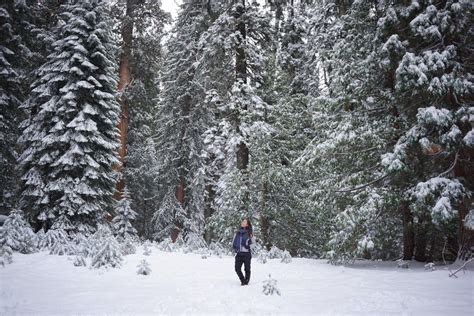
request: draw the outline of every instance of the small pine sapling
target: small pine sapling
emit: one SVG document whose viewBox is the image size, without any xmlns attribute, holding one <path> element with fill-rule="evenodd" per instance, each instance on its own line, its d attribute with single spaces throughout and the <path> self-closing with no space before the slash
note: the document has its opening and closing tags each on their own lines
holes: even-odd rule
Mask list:
<svg viewBox="0 0 474 316">
<path fill-rule="evenodd" d="M 137 274 L 142 275 L 149 275 L 151 272 L 152 271 L 148 262 L 144 259 L 143 260 L 142 259 L 137 267 L 139 268 L 137 272 Z"/>
<path fill-rule="evenodd" d="M 281 262 L 284 263 L 290 263 L 292 260 L 292 258 L 290 254 L 287 250 L 285 250 L 282 255 Z"/>
<path fill-rule="evenodd" d="M 263 281 L 263 293 L 266 295 L 275 295 L 273 294 L 281 295 L 280 291 L 277 286 L 277 280 L 271 278 L 271 276 L 269 273 L 269 279 Z"/>
<path fill-rule="evenodd" d="M 93 255 L 91 263 L 91 267 L 95 268 L 99 268 L 103 267 L 108 268 L 108 267 L 117 268 L 121 266 L 122 260 L 122 255 L 121 251 L 120 246 L 115 237 L 110 234 L 105 237 L 102 245 L 94 255 Z"/>
</svg>

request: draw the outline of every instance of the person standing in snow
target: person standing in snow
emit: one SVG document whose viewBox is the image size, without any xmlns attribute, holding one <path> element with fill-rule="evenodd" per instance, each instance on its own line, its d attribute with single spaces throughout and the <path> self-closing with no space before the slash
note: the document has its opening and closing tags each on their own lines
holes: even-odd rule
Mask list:
<svg viewBox="0 0 474 316">
<path fill-rule="evenodd" d="M 241 285 L 248 285 L 250 278 L 251 251 L 250 246 L 252 242 L 253 233 L 251 224 L 249 218 L 244 218 L 242 221 L 239 229 L 236 233 L 233 242 L 233 247 L 236 252 L 235 261 L 235 270 L 241 282 Z M 242 273 L 241 269 L 243 264 L 244 265 L 245 277 Z"/>
</svg>

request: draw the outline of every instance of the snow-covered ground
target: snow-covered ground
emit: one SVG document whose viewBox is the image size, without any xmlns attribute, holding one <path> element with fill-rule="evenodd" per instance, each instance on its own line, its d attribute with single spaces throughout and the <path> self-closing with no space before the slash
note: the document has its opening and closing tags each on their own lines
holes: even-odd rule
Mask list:
<svg viewBox="0 0 474 316">
<path fill-rule="evenodd" d="M 250 285 L 242 287 L 234 272 L 233 257 L 228 256 L 220 258 L 213 256 L 203 259 L 198 254 L 170 253 L 154 249 L 150 256 L 142 255 L 143 250 L 139 247 L 137 254 L 126 256 L 122 269 L 94 270 L 84 267 L 75 267 L 67 257 L 49 255 L 44 252 L 28 255 L 14 254 L 14 263 L 0 269 L 0 315 L 31 314 L 37 315 L 102 314 L 112 315 L 119 314 L 137 315 L 148 314 L 280 314 L 350 314 L 463 315 L 472 315 L 473 307 L 474 271 L 461 272 L 458 279 L 448 277 L 448 271 L 440 267 L 436 271 L 426 272 L 420 264 L 407 270 L 396 268 L 395 262 L 363 262 L 350 267 L 332 266 L 320 260 L 295 259 L 289 264 L 280 263 L 278 259 L 269 260 L 265 265 L 252 258 L 252 274 Z M 277 280 L 281 295 L 266 296 L 262 292 L 262 283 L 270 274 Z M 137 275 L 137 265 L 144 257 L 151 264 L 152 273 L 147 276 Z"/>
</svg>

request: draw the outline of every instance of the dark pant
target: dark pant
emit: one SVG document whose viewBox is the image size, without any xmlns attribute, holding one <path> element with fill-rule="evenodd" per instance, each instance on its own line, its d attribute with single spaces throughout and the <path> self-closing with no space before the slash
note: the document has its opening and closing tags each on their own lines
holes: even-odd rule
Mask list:
<svg viewBox="0 0 474 316">
<path fill-rule="evenodd" d="M 250 273 L 251 253 L 249 252 L 239 252 L 235 257 L 235 270 L 239 278 L 242 283 L 248 283 L 250 279 Z M 243 275 L 241 270 L 242 264 L 244 264 L 245 276 L 245 278 Z"/>
</svg>

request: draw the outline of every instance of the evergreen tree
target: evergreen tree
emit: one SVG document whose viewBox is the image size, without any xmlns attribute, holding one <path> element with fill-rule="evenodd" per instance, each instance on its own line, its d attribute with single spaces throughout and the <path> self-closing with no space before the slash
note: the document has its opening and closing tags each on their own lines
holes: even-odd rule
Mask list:
<svg viewBox="0 0 474 316">
<path fill-rule="evenodd" d="M 160 1 L 140 1 L 114 1 L 110 4 L 111 14 L 114 18 L 114 32 L 122 46 L 120 57 L 122 61 L 122 75 L 128 72 L 128 80 L 124 76 L 120 88 L 122 105 L 127 107 L 126 117 L 122 117 L 127 124 L 126 130 L 121 133 L 126 136 L 126 153 L 124 157 L 122 175 L 124 182 L 117 185 L 125 183 L 132 197 L 131 205 L 137 212 L 135 223 L 138 233 L 147 238 L 152 238 L 153 229 L 152 215 L 160 201 L 159 167 L 160 161 L 157 152 L 158 148 L 155 138 L 157 127 L 156 123 L 157 101 L 160 90 L 160 78 L 162 62 L 162 44 L 164 32 L 164 24 L 169 22 L 169 15 L 160 8 Z M 117 192 L 115 197 L 118 201 L 121 195 Z"/>
<path fill-rule="evenodd" d="M 130 197 L 127 188 L 125 187 L 121 200 L 117 202 L 116 213 L 117 215 L 113 219 L 113 225 L 116 237 L 121 240 L 125 240 L 136 237 L 137 231 L 133 226 L 131 222 L 136 218 L 137 214 L 130 206 Z"/>
<path fill-rule="evenodd" d="M 464 256 L 473 242 L 474 234 L 466 230 L 462 223 L 469 212 L 468 199 L 473 189 L 472 164 L 473 154 L 471 108 L 472 94 L 474 89 L 467 56 L 472 55 L 472 3 L 461 1 L 420 2 L 414 1 L 408 4 L 403 1 L 395 1 L 388 8 L 384 16 L 379 20 L 377 34 L 380 41 L 381 71 L 386 75 L 384 84 L 393 91 L 394 101 L 391 105 L 392 114 L 401 121 L 395 146 L 382 157 L 382 165 L 404 198 L 405 226 L 405 259 L 432 260 L 441 256 L 442 245 L 445 240 L 451 240 L 448 246 L 454 256 L 462 246 L 460 255 Z"/>
<path fill-rule="evenodd" d="M 262 144 L 261 140 L 270 133 L 270 127 L 264 120 L 266 104 L 255 90 L 263 83 L 263 72 L 265 61 L 263 50 L 270 40 L 271 31 L 269 18 L 255 2 L 249 4 L 245 1 L 233 1 L 229 9 L 221 13 L 201 39 L 203 47 L 202 65 L 206 70 L 202 77 L 206 87 L 206 101 L 214 110 L 217 120 L 205 133 L 206 153 L 208 173 L 215 182 L 214 214 L 210 217 L 210 224 L 218 240 L 223 241 L 231 238 L 233 230 L 242 215 L 256 215 L 256 209 L 250 204 L 257 194 L 251 186 L 252 168 L 251 151 L 257 155 Z"/>
<path fill-rule="evenodd" d="M 30 226 L 24 219 L 22 210 L 13 209 L 0 229 L 0 254 L 7 263 L 12 263 L 12 252 L 15 251 L 26 254 L 35 252 L 37 249 L 37 239 Z"/>
<path fill-rule="evenodd" d="M 22 99 L 20 87 L 20 78 L 18 72 L 15 68 L 15 53 L 20 53 L 19 48 L 21 41 L 19 35 L 15 34 L 13 28 L 13 20 L 8 11 L 14 10 L 12 2 L 8 7 L 5 5 L 0 6 L 0 107 L 0 193 L 0 207 L 2 212 L 9 212 L 13 206 L 14 191 L 16 186 L 15 173 L 15 163 L 17 158 L 16 145 L 17 139 L 19 135 L 18 125 L 18 121 L 21 117 L 19 107 Z"/>
<path fill-rule="evenodd" d="M 112 43 L 102 2 L 78 0 L 61 6 L 61 17 L 63 21 L 54 30 L 56 40 L 53 44 L 53 53 L 48 56 L 46 63 L 38 69 L 36 81 L 32 84 L 32 91 L 24 107 L 30 117 L 22 123 L 23 133 L 20 139 L 23 149 L 20 161 L 23 175 L 22 204 L 26 209 L 30 220 L 37 225 L 50 225 L 62 215 L 66 216 L 73 225 L 75 231 L 90 231 L 102 216 L 102 212 L 110 205 L 110 197 L 113 191 L 114 181 L 112 166 L 118 161 L 115 157 L 118 113 L 119 108 L 114 96 L 116 82 L 113 72 L 115 67 L 111 54 L 115 49 Z"/>
</svg>

